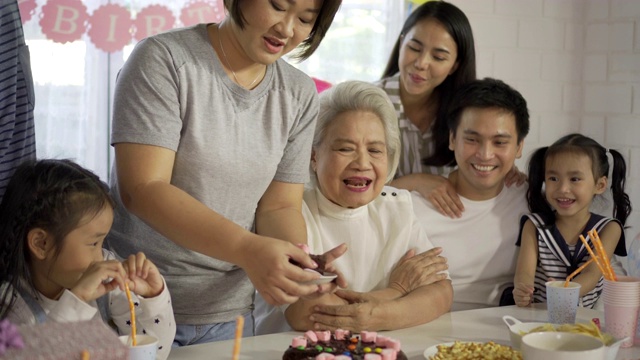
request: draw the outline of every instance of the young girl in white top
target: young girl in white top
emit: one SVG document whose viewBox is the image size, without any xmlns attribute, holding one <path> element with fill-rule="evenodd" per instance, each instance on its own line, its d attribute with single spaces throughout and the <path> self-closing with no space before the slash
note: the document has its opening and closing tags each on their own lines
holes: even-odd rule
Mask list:
<svg viewBox="0 0 640 360">
<path fill-rule="evenodd" d="M 139 295 L 135 298 L 138 332 L 159 337 L 159 358 L 164 360 L 168 355 L 176 330 L 169 292 L 156 266 L 147 259 L 143 253 L 132 255 L 122 262 L 111 253 L 102 249 L 103 242 L 113 223 L 113 201 L 108 193 L 108 188 L 96 175 L 68 160 L 41 160 L 23 163 L 16 171 L 10 181 L 0 207 L 0 318 L 7 318 L 17 324 L 33 324 L 47 321 L 70 322 L 89 320 L 100 316 L 107 322 L 113 322 L 120 334 L 129 334 L 131 330 L 129 303 L 124 290 L 127 282 L 132 293 Z"/>
<path fill-rule="evenodd" d="M 593 250 L 588 232 L 593 229 L 597 230 L 608 257 L 613 255 L 626 256 L 626 251 L 623 228 L 631 209 L 629 197 L 624 191 L 626 168 L 624 158 L 617 150 L 608 150 L 589 137 L 578 134 L 570 134 L 560 139 L 550 146 L 539 149 L 532 155 L 529 165 L 529 188 L 527 196 L 531 214 L 524 216 L 521 221 L 521 234 L 517 244 L 521 247 L 514 282 L 514 300 L 518 306 L 526 306 L 533 302 L 546 302 L 546 282 L 550 279 L 562 280 L 591 258 L 579 237 L 583 235 Z M 572 280 L 581 284 L 580 295 L 582 306 L 593 307 L 602 292 L 603 276 L 596 264 L 590 264 Z M 614 206 L 614 218 L 608 218 L 589 212 L 593 199 L 606 191 L 610 180 Z M 612 158 L 612 177 L 608 178 L 610 165 L 608 158 L 609 153 Z"/>
</svg>

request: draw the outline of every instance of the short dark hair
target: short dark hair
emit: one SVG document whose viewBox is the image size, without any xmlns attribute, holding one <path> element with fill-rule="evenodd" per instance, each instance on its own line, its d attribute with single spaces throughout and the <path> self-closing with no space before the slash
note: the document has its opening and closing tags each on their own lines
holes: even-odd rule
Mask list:
<svg viewBox="0 0 640 360">
<path fill-rule="evenodd" d="M 313 26 L 312 30 L 309 35 L 298 47 L 295 53 L 292 57 L 297 60 L 301 61 L 307 59 L 316 51 L 327 32 L 343 0 L 324 0 L 320 11 Z M 224 6 L 227 10 L 230 16 L 238 25 L 243 30 L 247 21 L 241 10 L 241 4 L 245 2 L 244 0 L 224 0 Z"/>
<path fill-rule="evenodd" d="M 491 78 L 487 78 L 480 80 L 476 80 L 464 85 L 452 100 L 447 114 L 449 131 L 453 134 L 455 134 L 460 123 L 463 112 L 468 108 L 498 108 L 506 110 L 514 115 L 518 144 L 524 139 L 529 131 L 530 127 L 529 114 L 526 101 L 519 92 L 507 84 L 500 80 Z"/>
</svg>

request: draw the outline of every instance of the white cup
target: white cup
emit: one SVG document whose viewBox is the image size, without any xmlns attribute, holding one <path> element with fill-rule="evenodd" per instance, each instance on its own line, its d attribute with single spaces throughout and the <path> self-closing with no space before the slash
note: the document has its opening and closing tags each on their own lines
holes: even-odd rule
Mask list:
<svg viewBox="0 0 640 360">
<path fill-rule="evenodd" d="M 129 348 L 129 360 L 156 360 L 156 356 L 158 347 L 158 340 L 156 337 L 148 335 L 136 335 L 136 346 L 132 346 L 129 342 L 130 342 L 130 335 L 119 336 L 120 341 Z"/>
</svg>

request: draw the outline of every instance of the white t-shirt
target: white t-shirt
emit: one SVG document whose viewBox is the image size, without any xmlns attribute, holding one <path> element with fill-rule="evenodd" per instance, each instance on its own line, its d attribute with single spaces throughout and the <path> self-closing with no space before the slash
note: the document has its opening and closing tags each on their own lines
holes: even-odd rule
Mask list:
<svg viewBox="0 0 640 360">
<path fill-rule="evenodd" d="M 391 270 L 409 249 L 415 249 L 419 253 L 434 247 L 427 237 L 425 232 L 418 223 L 413 210 L 412 199 L 409 192 L 391 187 L 384 187 L 382 193 L 371 203 L 355 209 L 344 208 L 331 202 L 317 189 L 307 190 L 304 195 L 303 213 L 307 226 L 308 245 L 312 254 L 321 254 L 343 243 L 348 244 L 348 251 L 333 263 L 341 271 L 348 283 L 348 288 L 355 291 L 364 292 L 386 288 Z M 267 305 L 258 294 L 256 300 L 256 335 L 292 330 L 287 324 L 282 310 Z"/>
<path fill-rule="evenodd" d="M 465 209 L 460 219 L 453 219 L 440 214 L 433 205 L 416 192 L 412 193 L 414 208 L 419 221 L 433 244 L 443 248 L 443 255 L 447 258 L 454 291 L 452 311 L 497 306 L 504 289 L 512 285 L 517 257 L 517 248 L 515 244 L 518 237 L 520 217 L 528 212 L 526 197 L 526 185 L 518 187 L 514 185 L 510 187 L 505 186 L 499 195 L 493 199 L 482 201 L 473 201 L 460 196 Z"/>
</svg>

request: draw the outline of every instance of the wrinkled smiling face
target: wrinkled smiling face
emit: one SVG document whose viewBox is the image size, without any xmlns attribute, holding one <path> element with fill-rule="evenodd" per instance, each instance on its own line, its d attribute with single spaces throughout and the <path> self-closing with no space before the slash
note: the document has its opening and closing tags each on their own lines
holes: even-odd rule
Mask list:
<svg viewBox="0 0 640 360">
<path fill-rule="evenodd" d="M 505 178 L 514 165 L 515 159 L 521 157 L 523 141 L 518 142 L 515 116 L 511 113 L 499 108 L 468 108 L 462 112 L 460 123 L 455 134 L 450 134 L 450 149 L 454 151 L 458 169 L 458 179 L 456 187 L 459 194 L 471 200 L 486 200 L 497 196 L 503 188 Z"/>
<path fill-rule="evenodd" d="M 388 155 L 384 128 L 382 122 L 378 116 L 370 112 L 360 111 L 350 111 L 339 114 L 329 125 L 323 141 L 312 153 L 312 167 L 317 177 L 318 186 L 325 197 L 337 205 L 348 208 L 356 208 L 367 204 L 375 199 L 381 192 L 386 181 L 388 169 Z"/>
</svg>

